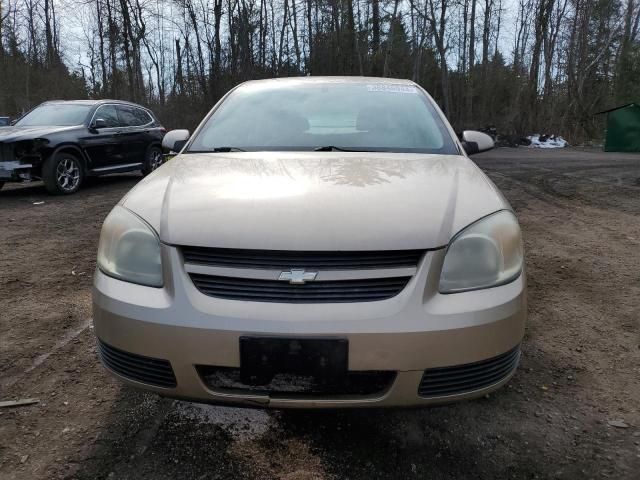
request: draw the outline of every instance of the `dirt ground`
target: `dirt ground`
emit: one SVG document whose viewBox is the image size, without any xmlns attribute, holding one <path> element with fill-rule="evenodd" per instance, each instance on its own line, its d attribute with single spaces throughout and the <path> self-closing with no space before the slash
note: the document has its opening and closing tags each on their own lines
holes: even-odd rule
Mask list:
<svg viewBox="0 0 640 480">
<path fill-rule="evenodd" d="M 107 375 L 98 362 L 90 319 L 91 278 L 101 222 L 117 200 L 140 179 L 136 175 L 122 175 L 94 180 L 73 197 L 48 197 L 40 184 L 5 186 L 0 195 L 0 400 L 38 397 L 38 405 L 0 409 L 0 479 L 278 479 L 467 478 L 471 479 L 534 478 L 639 478 L 640 454 L 640 156 L 575 150 L 543 151 L 523 148 L 497 150 L 473 158 L 496 182 L 518 213 L 525 236 L 529 285 L 529 319 L 520 369 L 506 388 L 480 400 L 431 409 L 322 412 L 261 411 L 198 405 L 159 398 L 124 387 Z"/>
</svg>

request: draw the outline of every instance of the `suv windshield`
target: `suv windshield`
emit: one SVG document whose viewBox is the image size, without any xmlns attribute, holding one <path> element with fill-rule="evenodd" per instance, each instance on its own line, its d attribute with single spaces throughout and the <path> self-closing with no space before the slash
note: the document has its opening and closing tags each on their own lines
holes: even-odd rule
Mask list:
<svg viewBox="0 0 640 480">
<path fill-rule="evenodd" d="M 208 120 L 191 142 L 188 152 L 202 152 L 240 150 L 252 151 L 267 150 L 273 151 L 284 150 L 300 151 L 321 150 L 373 151 L 458 154 L 455 144 L 428 97 L 414 85 L 402 83 L 374 83 L 327 82 L 317 83 L 292 82 L 283 83 L 273 82 L 262 84 L 250 84 L 234 90 Z"/>
<path fill-rule="evenodd" d="M 67 104 L 50 104 L 39 106 L 27 114 L 16 123 L 16 126 L 73 126 L 83 124 L 91 108 L 89 105 Z"/>
</svg>

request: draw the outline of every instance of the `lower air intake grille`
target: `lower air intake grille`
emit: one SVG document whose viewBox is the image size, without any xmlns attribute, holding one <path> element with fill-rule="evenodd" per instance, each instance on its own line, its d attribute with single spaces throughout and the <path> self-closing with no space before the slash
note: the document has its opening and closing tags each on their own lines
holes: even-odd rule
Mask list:
<svg viewBox="0 0 640 480">
<path fill-rule="evenodd" d="M 461 394 L 488 387 L 499 382 L 509 375 L 517 367 L 520 356 L 520 347 L 518 346 L 508 352 L 490 359 L 470 364 L 456 366 L 427 369 L 424 373 L 419 387 L 418 394 L 424 397 L 434 397 Z"/>
<path fill-rule="evenodd" d="M 99 341 L 99 350 L 101 359 L 107 368 L 124 377 L 143 383 L 156 386 L 168 388 L 172 388 L 176 386 L 176 379 L 170 363 L 166 360 L 152 358 L 130 353 L 117 349 Z"/>
<path fill-rule="evenodd" d="M 315 281 L 299 285 L 293 285 L 285 281 L 250 279 L 246 278 L 214 276 L 199 274 L 189 274 L 197 290 L 209 296 L 227 299 L 261 302 L 296 303 L 336 303 L 376 301 L 391 298 L 398 294 L 406 285 L 411 277 L 401 277 L 332 281 Z"/>
<path fill-rule="evenodd" d="M 256 386 L 242 383 L 239 368 L 204 366 L 196 366 L 198 373 L 208 387 L 215 391 L 227 393 L 265 394 L 292 398 L 317 395 L 330 396 L 353 395 L 374 395 L 383 393 L 389 389 L 396 377 L 396 371 L 351 371 L 347 373 L 345 378 L 336 383 L 327 383 L 313 376 L 309 376 L 290 374 L 276 374 L 268 384 Z"/>
</svg>

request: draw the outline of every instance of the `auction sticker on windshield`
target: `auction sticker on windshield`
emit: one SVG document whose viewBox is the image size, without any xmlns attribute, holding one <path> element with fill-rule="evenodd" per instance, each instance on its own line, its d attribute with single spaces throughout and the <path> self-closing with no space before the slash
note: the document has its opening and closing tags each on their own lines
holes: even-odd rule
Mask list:
<svg viewBox="0 0 640 480">
<path fill-rule="evenodd" d="M 419 92 L 416 87 L 411 85 L 391 84 L 367 84 L 367 90 L 371 92 L 383 92 L 394 93 L 415 94 Z"/>
</svg>

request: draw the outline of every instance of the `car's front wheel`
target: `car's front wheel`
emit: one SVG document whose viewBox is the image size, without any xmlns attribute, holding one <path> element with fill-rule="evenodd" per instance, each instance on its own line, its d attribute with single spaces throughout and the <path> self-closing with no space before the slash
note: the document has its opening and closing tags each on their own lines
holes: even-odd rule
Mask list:
<svg viewBox="0 0 640 480">
<path fill-rule="evenodd" d="M 84 178 L 83 168 L 81 162 L 75 155 L 65 152 L 60 152 L 46 160 L 43 166 L 42 173 L 42 178 L 46 188 L 50 194 L 71 194 L 76 192 L 79 188 Z"/>
<path fill-rule="evenodd" d="M 152 146 L 147 151 L 146 157 L 143 165 L 142 172 L 145 176 L 152 172 L 161 166 L 164 160 L 163 153 L 160 147 Z"/>
</svg>

